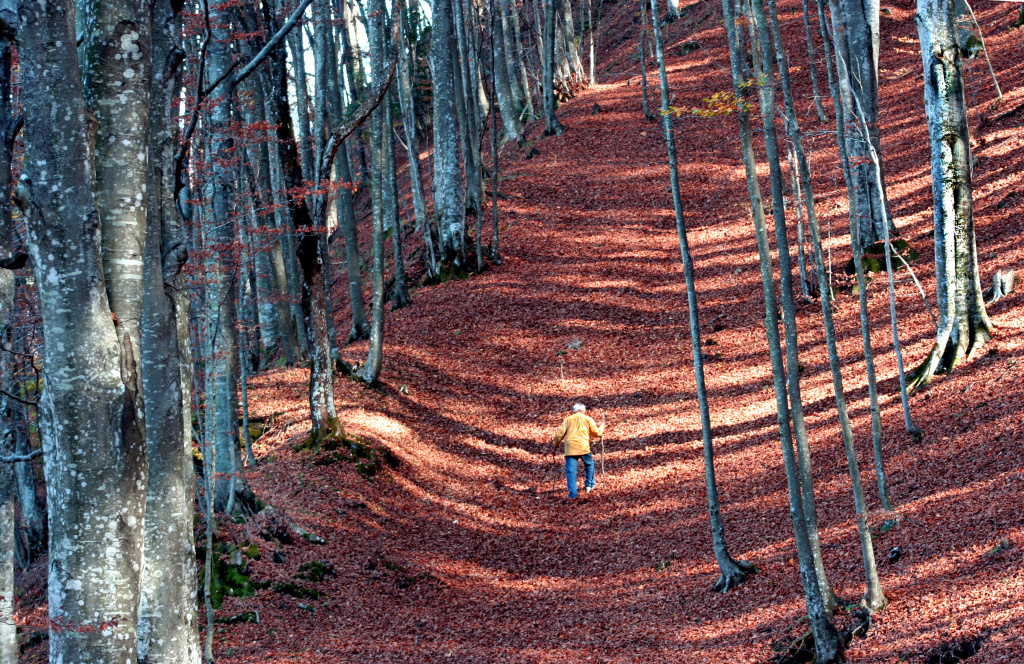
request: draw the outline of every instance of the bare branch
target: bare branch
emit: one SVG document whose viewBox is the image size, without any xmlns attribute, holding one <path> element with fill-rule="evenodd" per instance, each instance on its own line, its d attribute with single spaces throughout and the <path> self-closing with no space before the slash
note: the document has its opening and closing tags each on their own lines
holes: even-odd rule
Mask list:
<svg viewBox="0 0 1024 664">
<path fill-rule="evenodd" d="M 40 447 L 30 453 L 22 455 L 18 455 L 0 456 L 0 462 L 5 463 L 14 463 L 30 461 L 42 455 L 44 450 Z"/>
<path fill-rule="evenodd" d="M 200 69 L 197 87 L 196 101 L 188 124 L 182 135 L 181 144 L 175 158 L 175 180 L 176 194 L 182 188 L 181 173 L 192 136 L 198 124 L 199 112 L 203 101 L 235 71 L 239 63 L 235 63 L 217 79 L 207 87 L 203 88 L 203 76 L 205 69 L 206 53 L 211 36 L 207 17 L 207 33 L 200 51 L 199 65 Z M 231 82 L 231 90 L 254 72 L 299 21 L 306 8 L 311 4 L 312 0 L 303 0 L 286 21 L 267 43 L 238 73 Z"/>
<path fill-rule="evenodd" d="M 38 403 L 35 401 L 27 400 L 17 396 L 5 390 L 0 389 L 0 394 L 16 401 L 25 405 L 34 407 L 38 407 Z"/>
</svg>

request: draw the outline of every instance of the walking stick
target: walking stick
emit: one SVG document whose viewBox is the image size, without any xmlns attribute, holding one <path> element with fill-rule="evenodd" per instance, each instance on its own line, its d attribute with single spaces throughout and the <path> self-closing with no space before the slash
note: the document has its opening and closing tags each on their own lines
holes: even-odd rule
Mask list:
<svg viewBox="0 0 1024 664">
<path fill-rule="evenodd" d="M 602 431 L 601 444 L 601 473 L 602 479 L 605 479 L 605 465 L 604 461 L 605 453 L 604 435 L 605 421 L 605 416 L 606 415 L 602 414 L 602 420 L 601 427 Z"/>
</svg>

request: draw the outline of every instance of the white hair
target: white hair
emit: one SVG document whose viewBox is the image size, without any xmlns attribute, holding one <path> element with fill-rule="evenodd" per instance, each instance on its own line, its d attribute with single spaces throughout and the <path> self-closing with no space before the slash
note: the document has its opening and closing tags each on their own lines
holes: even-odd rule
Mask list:
<svg viewBox="0 0 1024 664">
<path fill-rule="evenodd" d="M 573 413 L 580 412 L 585 412 L 586 410 L 586 406 L 582 403 L 577 403 L 573 405 L 572 410 Z"/>
</svg>

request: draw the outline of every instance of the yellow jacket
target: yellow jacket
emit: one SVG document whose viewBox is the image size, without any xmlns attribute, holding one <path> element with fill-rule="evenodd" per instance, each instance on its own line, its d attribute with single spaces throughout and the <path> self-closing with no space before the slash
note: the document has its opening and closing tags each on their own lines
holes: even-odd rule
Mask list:
<svg viewBox="0 0 1024 664">
<path fill-rule="evenodd" d="M 598 427 L 593 419 L 584 413 L 578 412 L 565 418 L 555 433 L 553 442 L 556 444 L 564 440 L 564 456 L 578 456 L 590 453 L 590 440 L 602 437 L 603 433 L 602 429 Z"/>
</svg>

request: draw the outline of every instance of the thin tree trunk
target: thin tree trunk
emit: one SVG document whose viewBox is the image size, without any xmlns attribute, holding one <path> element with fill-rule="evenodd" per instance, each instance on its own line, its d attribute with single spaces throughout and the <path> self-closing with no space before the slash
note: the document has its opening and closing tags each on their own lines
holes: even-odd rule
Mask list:
<svg viewBox="0 0 1024 664">
<path fill-rule="evenodd" d="M 12 463 L 0 463 L 0 664 L 17 664 L 19 650 L 16 624 L 13 619 L 15 598 L 14 571 L 17 530 L 15 515 L 16 482 Z M 13 46 L 8 38 L 0 36 L 0 256 L 6 258 L 12 255 L 13 235 L 11 202 L 12 150 L 14 127 L 11 104 L 12 64 Z M 13 270 L 0 270 L 0 349 L 12 351 L 15 296 L 15 280 Z M 7 457 L 15 453 L 20 424 L 20 404 L 4 396 L 0 401 L 0 414 L 3 420 L 3 428 L 0 432 L 0 452 Z M 18 393 L 13 376 L 14 356 L 7 352 L 0 359 L 0 385 L 7 393 Z"/>
<path fill-rule="evenodd" d="M 524 121 L 528 123 L 536 120 L 536 111 L 534 104 L 533 96 L 530 91 L 530 83 L 527 71 L 528 52 L 524 49 L 521 38 L 519 10 L 516 4 L 510 2 L 509 9 L 511 14 L 516 48 L 516 59 L 518 66 L 518 72 L 521 79 L 521 86 L 524 97 Z"/>
<path fill-rule="evenodd" d="M 702 353 L 698 306 L 695 285 L 693 260 L 689 248 L 681 198 L 678 166 L 670 108 L 670 97 L 663 42 L 659 23 L 655 20 L 653 24 L 656 55 L 659 69 L 662 128 L 668 154 L 670 180 L 677 231 L 685 277 L 695 379 L 700 413 L 706 484 L 714 554 L 721 574 L 714 586 L 715 590 L 723 593 L 741 584 L 748 575 L 755 573 L 755 566 L 748 562 L 735 560 L 729 553 L 725 537 L 715 476 L 713 443 Z M 657 0 L 650 0 L 652 15 L 656 15 Z"/>
<path fill-rule="evenodd" d="M 304 331 L 296 293 L 297 281 L 292 234 L 285 213 L 286 207 L 284 179 L 281 162 L 281 147 L 277 145 L 281 133 L 279 129 L 268 136 L 268 151 L 270 194 L 274 209 L 274 224 L 280 235 L 280 239 L 271 245 L 269 260 L 277 293 L 277 310 L 285 347 L 293 349 L 290 353 L 286 351 L 286 362 L 293 355 L 292 363 L 305 354 L 305 337 L 299 335 L 300 331 Z M 271 60 L 271 74 L 260 76 L 263 86 L 264 105 L 266 110 L 265 117 L 269 124 L 276 126 L 282 100 L 274 91 L 273 76 L 277 63 Z"/>
<path fill-rule="evenodd" d="M 653 121 L 655 117 L 650 110 L 649 97 L 648 92 L 647 61 L 645 39 L 647 29 L 646 10 L 645 2 L 640 2 L 641 21 L 639 35 L 639 51 L 641 66 L 642 109 L 645 117 L 648 121 Z"/>
<path fill-rule="evenodd" d="M 402 40 L 401 45 L 402 50 L 398 57 L 398 69 L 399 73 L 398 92 L 408 151 L 409 174 L 413 203 L 416 230 L 422 232 L 425 249 L 424 263 L 428 280 L 436 277 L 437 271 L 433 243 L 420 168 L 419 153 L 419 138 L 417 130 L 414 100 L 412 95 L 409 46 L 406 38 L 405 27 L 401 26 L 400 31 Z M 400 21 L 405 16 L 399 15 Z"/>
<path fill-rule="evenodd" d="M 496 62 L 491 74 L 494 78 L 497 98 L 507 139 L 519 144 L 523 143 L 522 126 L 519 120 L 518 103 L 511 82 L 509 74 L 510 68 L 505 66 L 508 61 L 508 56 L 506 52 L 507 41 L 504 31 L 504 17 L 498 17 L 492 23 L 492 44 L 495 51 Z M 508 0 L 499 0 L 500 4 Z"/>
<path fill-rule="evenodd" d="M 453 23 L 458 50 L 451 53 L 455 75 L 456 103 L 466 184 L 464 205 L 467 212 L 477 213 L 482 203 L 482 172 L 480 160 L 479 139 L 480 115 L 475 93 L 478 87 L 476 77 L 476 57 L 467 16 L 462 0 L 452 0 Z M 391 137 L 391 129 L 385 128 L 386 136 Z"/>
<path fill-rule="evenodd" d="M 858 228 L 849 159 L 845 142 L 840 137 L 837 141 L 850 205 L 850 235 L 857 282 L 861 333 L 864 352 L 872 427 L 872 443 L 876 480 L 883 509 L 892 510 L 893 506 L 889 497 L 884 468 L 884 458 L 882 444 L 882 428 L 873 351 L 871 340 L 869 314 L 867 304 L 866 285 Z M 824 17 L 824 0 L 817 0 L 818 22 L 823 45 L 825 66 L 831 96 L 836 109 L 841 109 L 841 97 L 832 69 L 831 41 Z M 837 138 L 845 135 L 845 124 L 843 113 L 836 112 Z"/>
<path fill-rule="evenodd" d="M 830 288 L 823 258 L 820 230 L 817 220 L 810 174 L 797 121 L 788 63 L 779 25 L 775 0 L 768 0 L 769 17 L 783 92 L 787 125 L 799 172 L 799 179 L 806 203 L 807 217 L 811 232 L 829 360 L 833 383 L 836 404 L 852 487 L 865 574 L 866 592 L 863 604 L 871 611 L 881 610 L 887 603 L 879 580 L 870 529 L 867 519 L 867 510 L 842 381 L 841 366 L 835 338 L 835 331 L 832 314 L 831 299 L 828 295 Z"/>
<path fill-rule="evenodd" d="M 823 124 L 828 120 L 822 105 L 818 74 L 813 40 L 810 25 L 808 0 L 801 0 L 803 13 L 802 16 L 805 35 L 807 44 L 812 91 L 817 114 L 819 122 Z"/>
<path fill-rule="evenodd" d="M 776 243 L 779 255 L 782 309 L 786 343 L 786 370 L 790 407 L 801 477 L 804 511 L 820 589 L 830 616 L 838 605 L 827 578 L 821 553 L 813 488 L 813 473 L 799 382 L 798 341 L 792 283 L 792 267 L 785 219 L 783 185 L 775 121 L 775 95 L 772 85 L 761 84 L 758 88 L 770 175 Z M 752 50 L 755 74 L 759 81 L 774 81 L 773 49 L 763 5 L 757 0 L 750 2 L 752 28 L 755 32 Z"/>
<path fill-rule="evenodd" d="M 407 287 L 403 251 L 403 230 L 398 208 L 399 194 L 397 183 L 396 162 L 392 113 L 392 101 L 395 96 L 390 89 L 384 104 L 384 125 L 382 134 L 384 163 L 382 173 L 384 180 L 383 202 L 386 222 L 390 220 L 392 232 L 394 277 L 392 309 L 399 309 L 411 305 L 411 299 Z"/>
<path fill-rule="evenodd" d="M 548 136 L 561 134 L 564 128 L 556 116 L 556 103 L 554 93 L 555 26 L 555 14 L 554 3 L 561 0 L 540 0 L 544 6 L 543 69 L 544 102 L 546 125 L 544 134 Z"/>
<path fill-rule="evenodd" d="M 746 178 L 752 209 L 761 270 L 761 276 L 766 313 L 766 327 L 776 400 L 777 420 L 787 481 L 790 510 L 799 561 L 800 573 L 810 625 L 815 641 L 817 664 L 832 664 L 843 661 L 843 641 L 829 618 L 829 614 L 818 579 L 804 508 L 800 471 L 794 450 L 790 426 L 787 390 L 778 327 L 778 315 L 770 252 L 752 143 L 749 115 L 745 104 L 738 104 L 737 112 Z M 731 0 L 723 0 L 722 5 L 730 51 L 733 92 L 737 99 L 742 99 L 746 80 L 743 76 L 743 55 L 740 50 Z"/>
<path fill-rule="evenodd" d="M 589 85 L 592 87 L 596 85 L 596 58 L 594 33 L 596 28 L 593 11 L 593 0 L 587 0 L 588 43 L 589 63 Z"/>
</svg>

